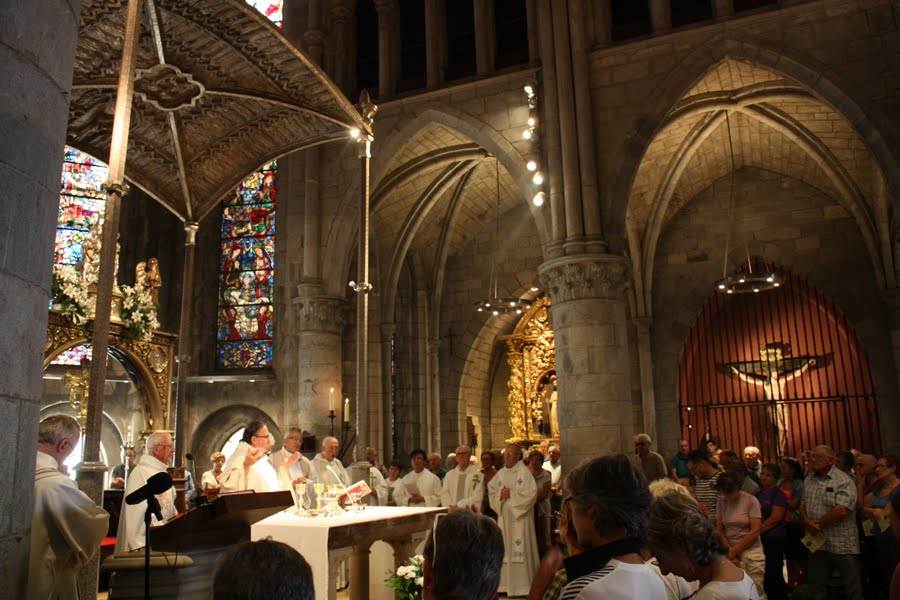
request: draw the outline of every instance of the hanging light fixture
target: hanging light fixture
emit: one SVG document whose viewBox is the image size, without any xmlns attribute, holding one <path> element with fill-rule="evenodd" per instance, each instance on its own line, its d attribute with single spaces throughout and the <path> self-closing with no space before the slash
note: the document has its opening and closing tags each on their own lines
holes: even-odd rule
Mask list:
<svg viewBox="0 0 900 600">
<path fill-rule="evenodd" d="M 783 275 L 772 268 L 763 261 L 758 262 L 755 269 L 749 251 L 749 243 L 745 246 L 746 254 L 746 265 L 728 273 L 728 260 L 731 237 L 731 225 L 734 221 L 735 198 L 735 163 L 729 113 L 726 109 L 725 114 L 731 165 L 729 197 L 729 227 L 723 262 L 723 277 L 715 283 L 717 291 L 730 295 L 734 294 L 755 293 L 776 289 L 784 282 Z"/>
<path fill-rule="evenodd" d="M 496 252 L 491 254 L 491 260 L 488 291 L 487 297 L 475 303 L 475 310 L 479 313 L 485 313 L 491 316 L 497 316 L 510 313 L 521 315 L 531 306 L 531 302 L 525 299 L 514 297 L 501 297 L 499 293 L 499 286 L 496 274 Z M 500 195 L 499 172 L 499 159 L 495 158 L 496 206 L 495 240 L 499 247 L 500 241 Z"/>
</svg>

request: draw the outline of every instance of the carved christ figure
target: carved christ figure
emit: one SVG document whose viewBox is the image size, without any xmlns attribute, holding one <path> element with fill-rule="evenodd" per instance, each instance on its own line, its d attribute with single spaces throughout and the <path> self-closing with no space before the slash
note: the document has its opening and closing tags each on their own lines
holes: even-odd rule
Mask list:
<svg viewBox="0 0 900 600">
<path fill-rule="evenodd" d="M 811 368 L 824 365 L 824 357 L 809 356 L 805 357 L 784 357 L 785 344 L 779 343 L 767 344 L 760 352 L 760 360 L 730 363 L 718 365 L 719 370 L 738 377 L 743 382 L 762 387 L 764 398 L 772 403 L 769 408 L 771 421 L 776 431 L 779 453 L 783 456 L 787 443 L 787 434 L 789 427 L 789 415 L 784 402 L 785 385 Z"/>
</svg>

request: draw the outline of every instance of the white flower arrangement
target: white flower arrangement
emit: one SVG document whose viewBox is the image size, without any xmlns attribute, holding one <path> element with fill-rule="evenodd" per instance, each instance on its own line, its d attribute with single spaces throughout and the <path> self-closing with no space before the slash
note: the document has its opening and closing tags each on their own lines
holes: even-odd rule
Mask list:
<svg viewBox="0 0 900 600">
<path fill-rule="evenodd" d="M 125 328 L 125 332 L 128 337 L 145 341 L 149 341 L 154 333 L 159 327 L 156 306 L 153 301 L 149 289 L 140 284 L 133 286 L 124 285 L 120 286 L 122 297 L 121 317 Z"/>
<path fill-rule="evenodd" d="M 400 566 L 396 571 L 396 573 L 385 580 L 386 585 L 397 593 L 397 597 L 401 600 L 421 600 L 424 583 L 424 576 L 423 567 L 424 557 L 421 555 L 415 555 L 409 559 L 408 565 Z"/>
<path fill-rule="evenodd" d="M 73 265 L 58 265 L 53 268 L 52 299 L 53 309 L 69 317 L 75 326 L 81 325 L 90 318 L 94 311 L 94 298 L 89 295 L 80 272 Z"/>
</svg>

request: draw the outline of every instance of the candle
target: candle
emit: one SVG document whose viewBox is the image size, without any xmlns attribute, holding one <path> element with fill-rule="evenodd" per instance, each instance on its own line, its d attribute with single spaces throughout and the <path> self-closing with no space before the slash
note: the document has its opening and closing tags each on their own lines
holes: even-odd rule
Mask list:
<svg viewBox="0 0 900 600">
<path fill-rule="evenodd" d="M 334 412 L 335 408 L 334 401 L 334 389 L 332 386 L 329 391 L 329 410 L 330 412 Z"/>
<path fill-rule="evenodd" d="M 350 403 L 349 398 L 345 398 L 344 403 L 343 417 L 345 423 L 350 423 Z"/>
</svg>

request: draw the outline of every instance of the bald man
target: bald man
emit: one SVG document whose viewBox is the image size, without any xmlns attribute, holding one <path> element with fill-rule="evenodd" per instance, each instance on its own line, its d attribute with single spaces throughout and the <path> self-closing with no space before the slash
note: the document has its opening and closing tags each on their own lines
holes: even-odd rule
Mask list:
<svg viewBox="0 0 900 600">
<path fill-rule="evenodd" d="M 468 509 L 478 513 L 483 494 L 483 477 L 479 469 L 475 465 L 470 464 L 471 450 L 468 445 L 461 445 L 456 448 L 457 466 L 447 473 L 442 483 L 441 500 L 441 505 L 452 509 Z"/>
<path fill-rule="evenodd" d="M 350 478 L 337 454 L 341 443 L 335 438 L 330 436 L 323 439 L 320 453 L 315 456 L 312 462 L 312 466 L 315 473 L 315 480 L 319 483 L 323 483 L 327 485 L 342 484 L 346 486 L 350 485 Z"/>
</svg>

